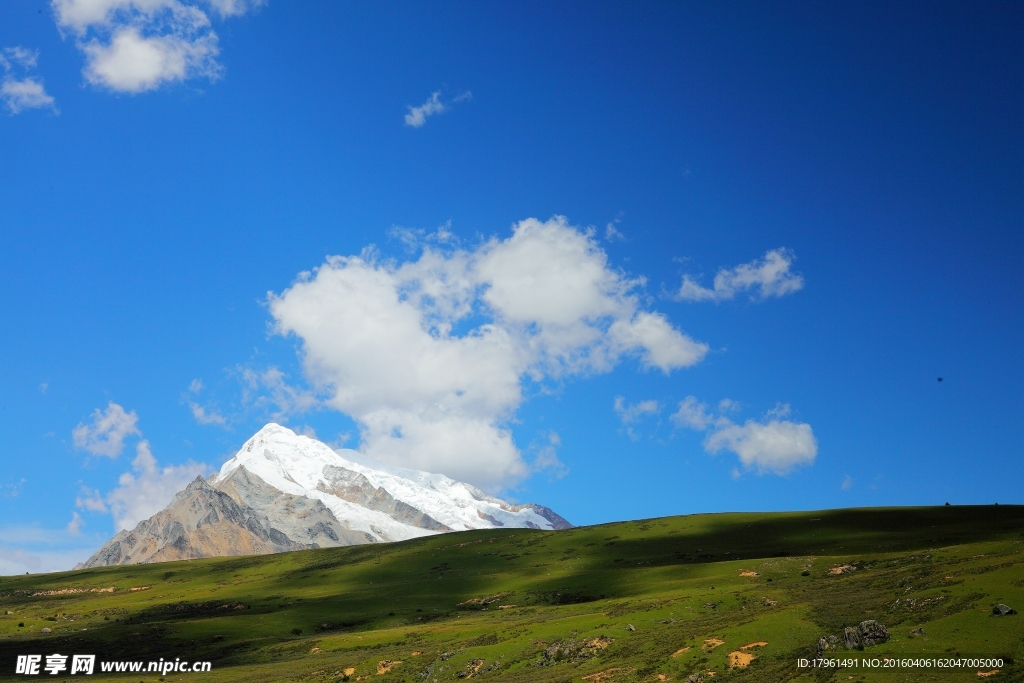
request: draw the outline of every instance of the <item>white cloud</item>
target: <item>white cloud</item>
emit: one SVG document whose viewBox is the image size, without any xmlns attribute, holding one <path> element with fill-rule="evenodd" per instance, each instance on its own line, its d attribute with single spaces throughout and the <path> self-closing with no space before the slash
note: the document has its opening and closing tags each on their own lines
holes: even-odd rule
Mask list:
<svg viewBox="0 0 1024 683">
<path fill-rule="evenodd" d="M 707 405 L 699 402 L 695 397 L 690 396 L 680 402 L 678 410 L 670 418 L 678 427 L 685 427 L 699 431 L 710 431 L 704 442 L 705 450 L 712 454 L 726 449 L 736 454 L 747 469 L 754 469 L 760 473 L 771 472 L 781 475 L 790 471 L 793 467 L 813 464 L 817 454 L 817 441 L 809 424 L 782 419 L 791 413 L 789 404 L 779 404 L 767 413 L 761 421 L 748 420 L 742 425 L 736 424 L 722 414 L 716 416 L 709 413 Z M 735 402 L 725 399 L 719 405 L 722 412 L 734 409 Z"/>
<path fill-rule="evenodd" d="M 854 486 L 854 481 L 850 475 L 846 474 L 843 479 L 841 486 L 841 490 L 848 490 Z"/>
<path fill-rule="evenodd" d="M 107 513 L 109 510 L 99 491 L 83 486 L 81 490 L 81 494 L 76 499 L 76 507 L 94 512 L 103 513 Z"/>
<path fill-rule="evenodd" d="M 202 380 L 198 379 L 193 379 L 189 386 L 189 391 L 192 393 L 198 393 L 202 391 L 204 387 Z"/>
<path fill-rule="evenodd" d="M 15 483 L 5 484 L 0 485 L 0 497 L 4 497 L 15 498 L 19 496 L 21 488 L 28 481 L 24 478 L 22 478 Z"/>
<path fill-rule="evenodd" d="M 536 449 L 536 454 L 529 468 L 533 473 L 546 471 L 553 477 L 557 479 L 561 479 L 569 473 L 569 469 L 565 464 L 561 462 L 557 455 L 557 449 L 561 444 L 561 440 L 559 436 L 556 432 L 552 431 L 547 434 L 547 443 Z"/>
<path fill-rule="evenodd" d="M 616 227 L 621 221 L 623 216 L 623 212 L 619 212 L 619 214 L 611 221 L 606 224 L 605 231 L 605 240 L 610 241 L 618 240 L 620 241 L 625 240 L 624 234 Z"/>
<path fill-rule="evenodd" d="M 29 50 L 20 46 L 4 48 L 0 55 L 0 67 L 3 71 L 3 77 L 0 81 L 0 97 L 12 115 L 29 109 L 48 108 L 58 114 L 54 98 L 47 93 L 41 79 L 27 75 L 20 79 L 14 76 L 14 70 L 28 71 L 35 67 L 38 59 L 38 51 Z"/>
<path fill-rule="evenodd" d="M 82 46 L 88 60 L 84 74 L 89 83 L 106 87 L 112 90 L 136 93 L 158 88 L 166 83 L 201 76 L 214 80 L 218 77 L 221 68 L 215 59 L 219 52 L 215 34 L 189 39 L 178 36 L 142 36 L 133 26 L 118 31 L 107 45 L 95 40 Z"/>
<path fill-rule="evenodd" d="M 262 371 L 257 371 L 250 368 L 238 368 L 243 386 L 243 403 L 255 408 L 268 410 L 270 419 L 283 422 L 289 416 L 303 413 L 319 406 L 314 394 L 288 384 L 285 374 L 274 366 Z"/>
<path fill-rule="evenodd" d="M 80 423 L 72 432 L 73 442 L 76 448 L 85 450 L 94 455 L 101 455 L 116 459 L 123 450 L 125 437 L 141 434 L 137 426 L 138 418 L 135 412 L 126 412 L 123 407 L 111 401 L 105 410 L 94 409 L 91 424 Z"/>
<path fill-rule="evenodd" d="M 160 467 L 151 452 L 148 442 L 144 440 L 136 445 L 137 456 L 132 463 L 133 473 L 124 473 L 119 477 L 119 486 L 107 494 L 105 502 L 114 518 L 115 532 L 124 529 L 131 530 L 140 522 L 166 507 L 176 493 L 182 490 L 197 476 L 206 476 L 210 469 L 207 465 L 190 461 L 182 465 Z"/>
<path fill-rule="evenodd" d="M 674 297 L 679 300 L 694 301 L 720 301 L 732 299 L 741 292 L 750 291 L 752 300 L 762 300 L 773 297 L 780 297 L 800 290 L 804 283 L 801 275 L 789 271 L 795 257 L 791 250 L 780 248 L 767 252 L 762 260 L 756 260 L 728 269 L 722 269 L 716 274 L 712 289 L 702 287 L 689 275 L 685 275 L 680 289 Z"/>
<path fill-rule="evenodd" d="M 744 466 L 762 472 L 769 471 L 779 474 L 785 474 L 795 466 L 812 464 L 817 454 L 817 442 L 809 424 L 771 419 L 766 422 L 747 421 L 742 425 L 733 424 L 719 428 L 707 437 L 705 447 L 712 454 L 724 449 L 736 453 Z"/>
<path fill-rule="evenodd" d="M 707 405 L 698 402 L 694 396 L 689 396 L 680 403 L 677 412 L 670 416 L 670 420 L 679 427 L 687 427 L 695 430 L 702 431 L 712 424 L 713 420 L 712 416 L 707 412 Z"/>
<path fill-rule="evenodd" d="M 655 400 L 646 400 L 630 405 L 626 405 L 624 397 L 618 395 L 614 401 L 613 407 L 624 427 L 625 432 L 630 439 L 634 441 L 638 441 L 640 437 L 634 428 L 634 424 L 646 416 L 657 414 L 660 410 L 660 404 Z"/>
<path fill-rule="evenodd" d="M 216 80 L 223 69 L 218 62 L 219 42 L 206 9 L 211 10 L 222 19 L 241 15 L 262 4 L 262 0 L 207 0 L 203 2 L 190 2 L 186 0 L 51 0 L 58 27 L 73 34 L 87 59 L 83 74 L 89 83 L 120 92 L 137 93 L 158 88 L 168 83 L 199 77 Z"/>
<path fill-rule="evenodd" d="M 404 120 L 406 125 L 416 128 L 422 127 L 425 123 L 427 118 L 431 116 L 441 114 L 451 110 L 451 103 L 457 103 L 472 99 L 472 93 L 468 91 L 456 96 L 448 105 L 440 100 L 441 92 L 436 90 L 421 106 L 408 106 L 409 113 L 405 115 Z"/>
<path fill-rule="evenodd" d="M 31 69 L 36 67 L 38 59 L 39 51 L 27 49 L 21 46 L 6 47 L 0 55 L 0 65 L 5 69 L 11 69 L 13 64 L 19 66 L 24 69 Z"/>
<path fill-rule="evenodd" d="M 646 400 L 631 405 L 627 405 L 623 396 L 617 396 L 614 401 L 614 410 L 618 415 L 621 422 L 625 425 L 633 423 L 647 415 L 657 414 L 661 408 L 657 400 Z"/>
<path fill-rule="evenodd" d="M 307 424 L 308 425 L 303 425 L 294 429 L 295 433 L 316 440 L 317 436 L 315 429 L 311 426 Z"/>
<path fill-rule="evenodd" d="M 17 80 L 7 77 L 0 85 L 0 97 L 13 115 L 28 109 L 39 108 L 54 108 L 55 101 L 53 97 L 47 94 L 41 81 L 33 78 L 26 78 L 22 80 Z"/>
<path fill-rule="evenodd" d="M 514 225 L 512 237 L 491 239 L 472 249 L 423 245 L 419 259 L 402 263 L 378 260 L 370 250 L 360 256 L 332 257 L 312 273 L 305 273 L 284 293 L 267 295 L 276 332 L 301 338 L 305 374 L 328 406 L 352 416 L 360 425 L 363 451 L 373 459 L 441 473 L 490 487 L 525 477 L 529 472 L 506 426 L 523 400 L 522 382 L 610 371 L 624 356 L 636 357 L 643 367 L 668 372 L 700 362 L 708 348 L 676 330 L 663 315 L 642 310 L 637 290 L 644 284 L 608 267 L 606 256 L 591 236 L 557 217 L 545 222 L 530 218 Z"/>
<path fill-rule="evenodd" d="M 74 536 L 80 535 L 82 526 L 84 526 L 84 522 L 80 515 L 76 512 L 73 512 L 71 521 L 67 525 L 65 528 L 68 533 Z"/>
<path fill-rule="evenodd" d="M 202 425 L 215 425 L 224 426 L 228 423 L 225 417 L 214 410 L 210 410 L 196 403 L 192 402 L 189 406 L 196 422 Z"/>
</svg>

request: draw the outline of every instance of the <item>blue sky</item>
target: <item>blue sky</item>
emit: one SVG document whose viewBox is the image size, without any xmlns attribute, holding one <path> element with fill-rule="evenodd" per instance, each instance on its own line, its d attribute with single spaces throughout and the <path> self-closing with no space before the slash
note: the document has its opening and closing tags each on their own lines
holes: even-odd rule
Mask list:
<svg viewBox="0 0 1024 683">
<path fill-rule="evenodd" d="M 387 461 L 443 471 L 518 499 L 546 504 L 577 524 L 695 512 L 956 503 L 1020 503 L 1024 433 L 1024 289 L 1019 272 L 1024 249 L 1024 13 L 1012 2 L 869 5 L 678 3 L 258 3 L 241 0 L 58 0 L 0 5 L 0 265 L 4 294 L 0 302 L 0 574 L 68 568 L 191 477 L 216 468 L 269 419 Z"/>
</svg>

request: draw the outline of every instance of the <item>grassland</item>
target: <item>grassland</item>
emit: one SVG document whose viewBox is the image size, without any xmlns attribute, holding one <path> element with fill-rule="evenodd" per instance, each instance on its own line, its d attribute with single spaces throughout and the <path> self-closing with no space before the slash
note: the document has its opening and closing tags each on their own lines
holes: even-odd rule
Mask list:
<svg viewBox="0 0 1024 683">
<path fill-rule="evenodd" d="M 168 673 L 167 681 L 304 681 L 371 680 L 383 683 L 493 679 L 509 682 L 586 682 L 686 681 L 689 676 L 716 681 L 1024 681 L 1024 615 L 992 616 L 992 607 L 1002 602 L 1024 612 L 1024 506 L 955 507 L 842 510 L 802 513 L 696 515 L 618 523 L 553 532 L 516 529 L 450 534 L 401 543 L 0 578 L 0 679 L 158 681 L 156 674 L 95 674 L 91 676 L 14 676 L 16 654 L 91 653 L 103 660 L 210 660 L 211 673 Z M 834 655 L 865 657 L 1001 656 L 1007 664 L 990 678 L 979 677 L 979 670 L 798 669 L 797 658 L 813 658 L 818 639 L 870 618 L 889 627 L 891 640 L 852 654 L 839 646 Z"/>
</svg>

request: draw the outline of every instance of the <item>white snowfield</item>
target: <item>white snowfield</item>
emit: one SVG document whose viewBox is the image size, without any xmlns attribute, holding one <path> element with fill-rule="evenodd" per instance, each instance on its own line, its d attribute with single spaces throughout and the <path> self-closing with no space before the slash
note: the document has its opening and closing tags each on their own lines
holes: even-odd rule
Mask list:
<svg viewBox="0 0 1024 683">
<path fill-rule="evenodd" d="M 528 505 L 512 505 L 486 494 L 473 486 L 453 480 L 443 475 L 381 465 L 371 468 L 358 463 L 359 453 L 346 449 L 335 451 L 322 442 L 300 435 L 280 425 L 271 422 L 249 439 L 209 482 L 213 486 L 241 466 L 283 492 L 322 501 L 346 528 L 370 533 L 379 541 L 396 541 L 445 532 L 428 522 L 416 524 L 405 523 L 418 511 L 453 531 L 506 527 L 526 527 L 550 530 L 569 526 L 567 522 L 545 508 Z M 403 509 L 404 513 L 395 515 L 346 500 L 329 491 L 340 482 L 362 484 L 359 495 L 374 496 L 375 500 L 392 498 L 416 510 Z M 359 474 L 366 478 L 373 489 L 367 487 Z"/>
</svg>

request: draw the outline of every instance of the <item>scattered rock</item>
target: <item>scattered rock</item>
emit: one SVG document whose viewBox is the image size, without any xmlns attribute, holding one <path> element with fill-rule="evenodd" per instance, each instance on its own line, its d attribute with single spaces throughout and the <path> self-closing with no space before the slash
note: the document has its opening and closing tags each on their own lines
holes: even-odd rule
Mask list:
<svg viewBox="0 0 1024 683">
<path fill-rule="evenodd" d="M 844 627 L 843 638 L 844 644 L 847 649 L 862 649 L 862 644 L 858 633 L 856 627 Z"/>
<path fill-rule="evenodd" d="M 578 641 L 572 639 L 556 642 L 546 647 L 539 663 L 545 665 L 566 661 L 576 662 L 593 656 L 610 645 L 615 640 L 604 636 L 599 636 Z"/>
<path fill-rule="evenodd" d="M 757 577 L 760 575 L 756 572 L 751 570 L 742 570 L 739 575 L 742 577 Z"/>
<path fill-rule="evenodd" d="M 816 648 L 816 657 L 821 658 L 824 653 L 829 650 L 829 643 L 826 637 L 823 636 L 818 640 Z"/>
<path fill-rule="evenodd" d="M 764 606 L 773 607 L 778 605 L 778 601 L 771 599 L 767 597 L 763 597 L 761 603 Z"/>
<path fill-rule="evenodd" d="M 1005 604 L 1001 603 L 993 607 L 992 611 L 993 615 L 998 616 L 1004 616 L 1013 615 L 1018 612 Z"/>
<path fill-rule="evenodd" d="M 702 683 L 707 680 L 714 677 L 714 671 L 708 671 L 706 672 L 699 672 L 690 674 L 685 680 L 685 683 Z"/>
<path fill-rule="evenodd" d="M 976 675 L 980 678 L 985 678 L 993 676 L 999 673 L 1001 669 L 995 669 L 988 671 L 978 671 Z"/>
<path fill-rule="evenodd" d="M 909 632 L 910 636 L 914 637 L 915 636 L 921 636 L 925 635 L 924 629 L 920 627 L 919 628 L 913 629 Z"/>
<path fill-rule="evenodd" d="M 473 659 L 465 665 L 465 670 L 457 674 L 457 678 L 471 678 L 480 671 L 484 663 L 484 659 Z"/>
<path fill-rule="evenodd" d="M 635 627 L 631 624 L 627 624 L 626 627 L 627 630 L 631 632 L 635 632 L 636 631 Z"/>
<path fill-rule="evenodd" d="M 323 652 L 323 650 L 319 647 L 314 647 L 310 650 L 309 654 L 319 654 Z"/>
<path fill-rule="evenodd" d="M 856 570 L 855 566 L 847 564 L 836 566 L 829 569 L 829 575 L 839 575 L 852 572 Z"/>
<path fill-rule="evenodd" d="M 51 633 L 52 631 L 50 628 L 46 627 L 45 627 L 41 629 L 41 633 Z"/>
<path fill-rule="evenodd" d="M 603 681 L 610 680 L 620 674 L 632 673 L 636 669 L 630 668 L 615 668 L 581 677 L 583 681 L 591 681 L 595 683 L 600 683 Z"/>
</svg>

